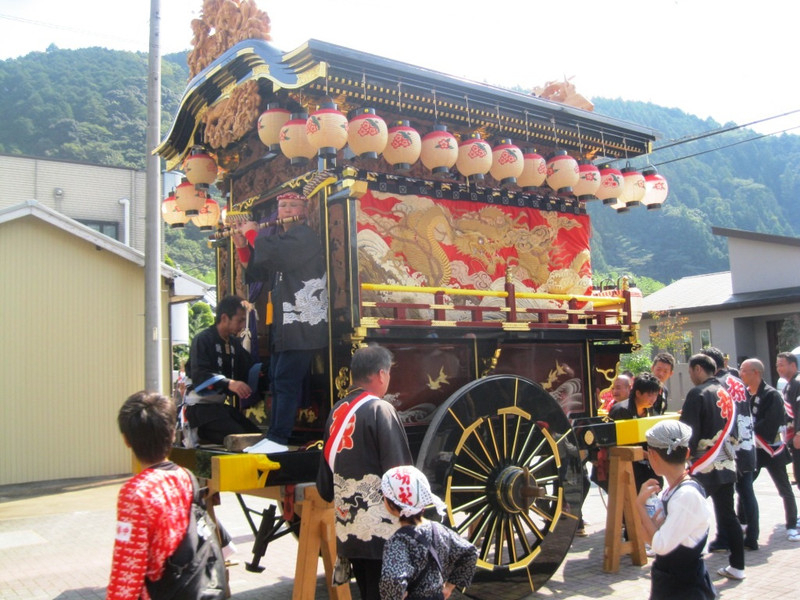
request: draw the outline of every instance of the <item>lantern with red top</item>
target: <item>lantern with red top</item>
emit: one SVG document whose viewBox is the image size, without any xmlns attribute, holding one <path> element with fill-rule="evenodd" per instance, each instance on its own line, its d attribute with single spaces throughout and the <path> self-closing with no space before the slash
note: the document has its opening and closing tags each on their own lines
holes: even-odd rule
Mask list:
<svg viewBox="0 0 800 600">
<path fill-rule="evenodd" d="M 309 142 L 318 152 L 320 157 L 329 158 L 335 157 L 338 150 L 344 147 L 348 141 L 348 122 L 346 116 L 338 110 L 336 104 L 329 98 L 324 98 L 317 110 L 308 117 L 306 123 L 306 134 Z"/>
<path fill-rule="evenodd" d="M 208 197 L 204 205 L 196 216 L 191 217 L 191 222 L 202 231 L 209 231 L 214 229 L 219 221 L 220 217 L 220 208 L 218 203 L 213 199 Z"/>
<path fill-rule="evenodd" d="M 669 189 L 667 181 L 663 176 L 658 173 L 656 167 L 649 166 L 642 171 L 644 177 L 645 185 L 645 195 L 642 202 L 648 210 L 659 209 L 668 196 Z"/>
<path fill-rule="evenodd" d="M 188 221 L 190 217 L 184 212 L 178 208 L 177 203 L 176 190 L 173 189 L 163 201 L 161 208 L 162 218 L 172 229 L 183 228 Z"/>
<path fill-rule="evenodd" d="M 466 177 L 472 177 L 477 180 L 482 180 L 487 172 L 491 169 L 493 160 L 491 146 L 484 140 L 482 140 L 479 133 L 471 133 L 464 137 L 459 145 L 458 156 L 456 163 L 459 172 Z"/>
<path fill-rule="evenodd" d="M 508 186 L 516 184 L 518 177 L 522 174 L 524 166 L 524 160 L 522 151 L 508 139 L 502 139 L 494 148 L 492 152 L 492 165 L 490 169 L 490 173 L 494 179 L 498 181 L 502 186 Z"/>
<path fill-rule="evenodd" d="M 377 115 L 374 108 L 362 108 L 352 113 L 348 128 L 348 143 L 351 151 L 363 159 L 376 159 L 386 146 L 388 139 L 388 129 L 384 119 Z"/>
<path fill-rule="evenodd" d="M 264 145 L 268 148 L 270 152 L 277 153 L 280 149 L 280 136 L 283 125 L 290 120 L 291 114 L 289 110 L 276 103 L 270 103 L 259 117 L 257 128 L 259 138 Z"/>
<path fill-rule="evenodd" d="M 297 113 L 292 113 L 290 120 L 283 125 L 280 132 L 279 141 L 280 148 L 283 154 L 289 158 L 292 165 L 301 165 L 306 163 L 315 156 L 317 151 L 315 147 L 311 145 L 306 134 L 306 125 L 308 118 L 307 112 L 299 112 Z"/>
<path fill-rule="evenodd" d="M 180 184 L 176 187 L 176 202 L 177 208 L 185 213 L 189 217 L 198 215 L 200 210 L 204 206 L 207 196 L 205 190 L 201 189 L 197 189 L 195 185 L 188 181 L 187 177 L 183 177 Z"/>
<path fill-rule="evenodd" d="M 398 171 L 406 171 L 410 169 L 412 164 L 419 159 L 421 151 L 421 141 L 420 136 L 416 129 L 410 126 L 409 121 L 403 120 L 395 122 L 388 132 L 388 140 L 383 152 L 383 158 Z"/>
<path fill-rule="evenodd" d="M 623 183 L 623 189 L 619 199 L 629 207 L 636 206 L 640 204 L 645 195 L 645 181 L 643 176 L 635 167 L 627 166 L 622 169 Z"/>
<path fill-rule="evenodd" d="M 596 194 L 601 184 L 600 170 L 588 160 L 583 159 L 578 161 L 579 177 L 579 182 L 574 186 L 573 192 L 579 201 L 588 201 L 597 199 Z"/>
<path fill-rule="evenodd" d="M 209 185 L 216 182 L 218 171 L 216 160 L 201 147 L 194 147 L 184 163 L 184 170 L 187 181 L 196 186 L 200 186 L 207 189 Z"/>
<path fill-rule="evenodd" d="M 621 171 L 609 165 L 603 165 L 600 169 L 601 184 L 596 194 L 598 198 L 606 205 L 614 205 L 622 192 L 623 186 L 623 177 Z"/>
<path fill-rule="evenodd" d="M 546 160 L 532 148 L 524 149 L 523 156 L 523 170 L 521 174 L 517 179 L 517 184 L 525 191 L 532 191 L 544 183 L 547 175 L 547 169 Z"/>
<path fill-rule="evenodd" d="M 556 150 L 552 156 L 547 160 L 547 174 L 546 181 L 548 186 L 560 194 L 567 194 L 572 193 L 572 188 L 579 182 L 579 170 L 577 161 L 564 150 Z"/>
<path fill-rule="evenodd" d="M 445 125 L 435 124 L 434 129 L 422 138 L 421 147 L 421 160 L 424 166 L 430 170 L 434 175 L 440 175 L 448 173 L 450 169 L 455 165 L 458 157 L 458 143 L 456 138 L 447 129 Z"/>
</svg>

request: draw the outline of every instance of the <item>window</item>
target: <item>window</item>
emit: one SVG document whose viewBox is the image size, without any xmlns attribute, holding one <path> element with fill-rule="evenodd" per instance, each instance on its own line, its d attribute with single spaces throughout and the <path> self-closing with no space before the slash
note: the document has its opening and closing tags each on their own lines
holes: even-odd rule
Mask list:
<svg viewBox="0 0 800 600">
<path fill-rule="evenodd" d="M 701 348 L 706 348 L 711 346 L 711 334 L 710 329 L 700 329 L 700 344 Z"/>
<path fill-rule="evenodd" d="M 118 236 L 119 226 L 117 222 L 86 220 L 77 219 L 78 221 L 96 231 L 113 239 L 118 240 Z"/>
</svg>

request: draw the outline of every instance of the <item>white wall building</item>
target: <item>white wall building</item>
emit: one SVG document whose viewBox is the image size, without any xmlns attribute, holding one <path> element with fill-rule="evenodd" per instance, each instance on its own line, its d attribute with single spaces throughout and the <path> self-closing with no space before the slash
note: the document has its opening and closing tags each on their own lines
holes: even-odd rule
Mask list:
<svg viewBox="0 0 800 600">
<path fill-rule="evenodd" d="M 775 358 L 778 350 L 777 335 L 785 319 L 800 314 L 800 239 L 713 227 L 712 233 L 728 238 L 730 271 L 682 278 L 645 298 L 643 304 L 645 313 L 641 323 L 641 341 L 646 344 L 655 324 L 649 314 L 653 312 L 678 313 L 689 320 L 685 327 L 685 350 L 675 358 L 680 362 L 670 383 L 671 398 L 683 398 L 692 386 L 685 363 L 688 357 L 708 345 L 714 345 L 731 356 L 731 365 L 737 365 L 746 358 L 756 357 L 762 360 L 768 370 L 764 378 L 774 386 L 778 378 L 775 368 Z"/>
</svg>

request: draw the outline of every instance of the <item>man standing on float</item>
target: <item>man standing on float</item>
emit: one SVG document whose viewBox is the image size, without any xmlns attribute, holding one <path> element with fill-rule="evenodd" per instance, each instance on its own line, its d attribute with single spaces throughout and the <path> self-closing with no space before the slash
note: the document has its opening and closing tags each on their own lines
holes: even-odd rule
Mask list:
<svg viewBox="0 0 800 600">
<path fill-rule="evenodd" d="M 234 233 L 234 241 L 240 261 L 246 268 L 247 281 L 272 281 L 271 300 L 274 313 L 270 333 L 270 369 L 272 392 L 272 407 L 268 439 L 282 446 L 287 445 L 293 429 L 304 381 L 315 353 L 327 344 L 328 303 L 326 270 L 323 250 L 318 234 L 307 224 L 308 212 L 308 199 L 300 194 L 289 192 L 277 196 L 278 220 L 295 217 L 301 220 L 282 223 L 283 230 L 276 235 L 256 236 L 257 224 L 251 220 Z"/>
</svg>

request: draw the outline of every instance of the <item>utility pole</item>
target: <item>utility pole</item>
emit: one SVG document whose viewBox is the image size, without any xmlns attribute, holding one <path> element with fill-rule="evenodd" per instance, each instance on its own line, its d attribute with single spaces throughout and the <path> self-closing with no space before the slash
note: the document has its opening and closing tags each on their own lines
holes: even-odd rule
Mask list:
<svg viewBox="0 0 800 600">
<path fill-rule="evenodd" d="M 162 377 L 163 360 L 161 326 L 161 227 L 160 204 L 160 157 L 153 153 L 160 139 L 161 100 L 160 4 L 160 0 L 151 0 L 149 44 L 146 147 L 147 151 L 145 224 L 145 384 L 145 389 L 155 392 L 164 392 Z"/>
</svg>

